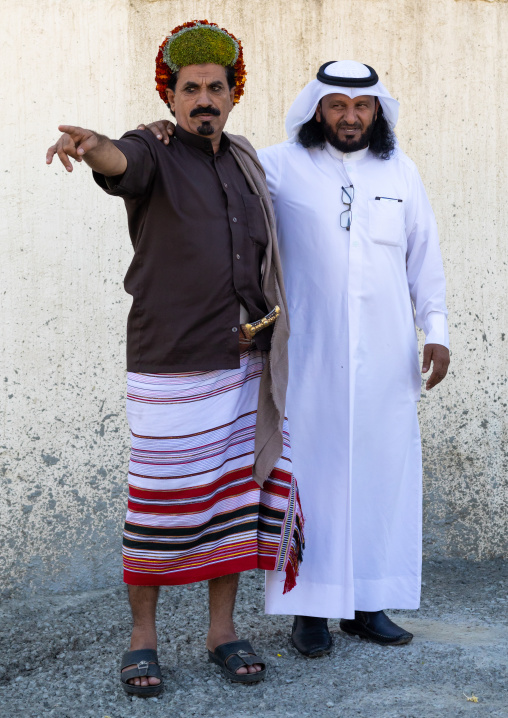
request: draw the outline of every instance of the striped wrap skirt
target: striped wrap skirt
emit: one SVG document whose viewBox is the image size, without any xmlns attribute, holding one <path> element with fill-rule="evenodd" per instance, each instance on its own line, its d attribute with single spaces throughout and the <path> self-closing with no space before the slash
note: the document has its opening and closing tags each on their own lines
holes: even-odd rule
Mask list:
<svg viewBox="0 0 508 718">
<path fill-rule="evenodd" d="M 288 427 L 285 419 L 283 453 L 261 489 L 252 477 L 252 470 L 258 393 L 265 355 L 256 349 L 241 354 L 240 368 L 235 369 L 173 374 L 150 374 L 128 373 L 127 390 L 127 411 L 132 443 L 129 467 L 129 499 L 123 538 L 124 582 L 133 585 L 181 585 L 257 568 L 280 572 L 285 593 L 295 585 L 304 543 L 302 514 L 296 481 L 292 473 Z"/>
</svg>

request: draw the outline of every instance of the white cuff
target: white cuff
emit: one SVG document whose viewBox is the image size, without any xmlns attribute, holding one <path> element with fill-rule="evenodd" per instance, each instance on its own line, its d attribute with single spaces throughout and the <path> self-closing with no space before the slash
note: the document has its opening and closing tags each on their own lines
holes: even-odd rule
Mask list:
<svg viewBox="0 0 508 718">
<path fill-rule="evenodd" d="M 428 314 L 425 321 L 426 335 L 425 344 L 439 344 L 449 348 L 449 340 L 448 325 L 446 315 L 440 312 L 433 311 Z"/>
</svg>

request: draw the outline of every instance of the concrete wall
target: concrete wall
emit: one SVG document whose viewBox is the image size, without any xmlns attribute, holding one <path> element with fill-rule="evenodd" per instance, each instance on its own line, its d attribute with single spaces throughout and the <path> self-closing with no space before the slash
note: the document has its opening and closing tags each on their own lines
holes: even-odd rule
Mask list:
<svg viewBox="0 0 508 718">
<path fill-rule="evenodd" d="M 245 97 L 233 113 L 228 129 L 247 135 L 258 148 L 284 139 L 283 120 L 291 101 L 323 61 L 354 57 L 375 67 L 390 90 L 402 103 L 398 135 L 402 146 L 418 165 L 437 215 L 448 282 L 453 362 L 447 382 L 423 399 L 420 406 L 425 466 L 424 546 L 427 556 L 485 558 L 507 554 L 506 412 L 508 175 L 507 170 L 508 63 L 502 42 L 508 35 L 508 5 L 503 2 L 469 0 L 226 0 L 65 0 L 2 0 L 2 79 L 1 230 L 0 295 L 1 299 L 0 514 L 2 593 L 96 588 L 121 580 L 120 537 L 126 497 L 128 433 L 124 412 L 125 323 L 130 300 L 121 285 L 131 254 L 122 201 L 105 196 L 93 183 L 88 168 L 78 165 L 70 177 L 58 163 L 45 167 L 45 149 L 57 138 L 59 122 L 77 123 L 116 136 L 139 123 L 168 115 L 154 88 L 154 58 L 163 36 L 175 25 L 196 17 L 218 22 L 243 39 L 248 76 Z"/>
</svg>

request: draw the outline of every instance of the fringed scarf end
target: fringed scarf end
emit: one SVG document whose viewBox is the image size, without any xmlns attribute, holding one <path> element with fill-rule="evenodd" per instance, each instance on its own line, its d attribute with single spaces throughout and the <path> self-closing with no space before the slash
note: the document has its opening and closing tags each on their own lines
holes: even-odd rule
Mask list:
<svg viewBox="0 0 508 718">
<path fill-rule="evenodd" d="M 303 559 L 303 552 L 305 547 L 304 526 L 305 522 L 300 501 L 299 494 L 297 490 L 297 504 L 296 517 L 291 545 L 291 550 L 287 562 L 285 571 L 286 575 L 283 592 L 283 596 L 295 587 L 299 573 L 300 565 Z"/>
</svg>

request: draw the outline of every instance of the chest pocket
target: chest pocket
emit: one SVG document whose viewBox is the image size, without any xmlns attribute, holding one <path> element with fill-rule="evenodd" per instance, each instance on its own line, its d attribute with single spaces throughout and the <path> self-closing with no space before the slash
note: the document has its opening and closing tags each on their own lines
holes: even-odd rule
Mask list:
<svg viewBox="0 0 508 718">
<path fill-rule="evenodd" d="M 406 242 L 405 227 L 405 215 L 403 202 L 370 199 L 369 202 L 369 235 L 371 240 L 376 243 L 393 246 L 404 247 Z"/>
<path fill-rule="evenodd" d="M 242 195 L 242 199 L 244 204 L 246 215 L 249 235 L 252 241 L 264 248 L 266 247 L 268 241 L 265 224 L 264 214 L 261 203 L 261 197 L 252 194 L 250 195 Z"/>
</svg>

